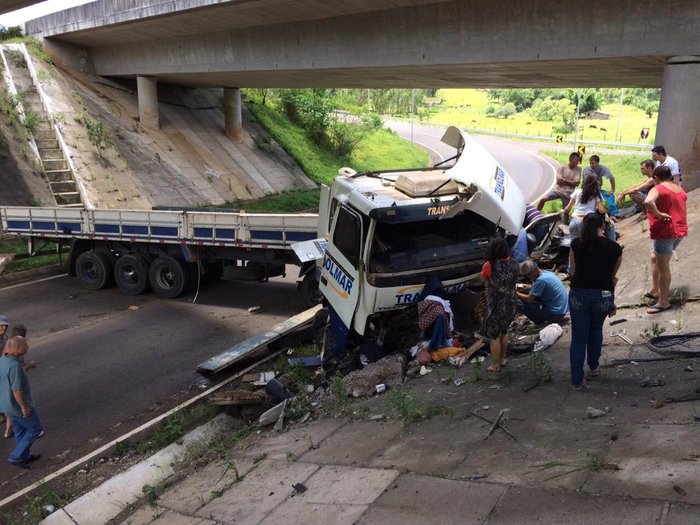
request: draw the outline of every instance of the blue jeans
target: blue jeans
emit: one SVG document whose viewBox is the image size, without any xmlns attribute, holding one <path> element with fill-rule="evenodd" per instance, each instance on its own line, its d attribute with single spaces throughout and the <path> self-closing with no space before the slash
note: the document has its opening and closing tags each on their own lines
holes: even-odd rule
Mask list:
<svg viewBox="0 0 700 525">
<path fill-rule="evenodd" d="M 547 322 L 552 322 L 559 323 L 564 320 L 566 314 L 555 314 L 546 309 L 543 304 L 536 301 L 530 302 L 529 303 L 525 302 L 520 299 L 517 299 L 516 304 L 516 308 L 518 312 L 523 314 L 535 324 L 541 324 Z"/>
<path fill-rule="evenodd" d="M 30 416 L 26 419 L 22 417 L 10 417 L 15 440 L 15 447 L 7 460 L 11 463 L 26 463 L 30 457 L 30 447 L 42 431 L 43 427 L 36 410 L 33 407 Z"/>
<path fill-rule="evenodd" d="M 571 379 L 573 386 L 580 386 L 584 380 L 584 361 L 586 360 L 590 370 L 598 370 L 603 338 L 603 324 L 614 303 L 614 296 L 612 292 L 590 289 L 571 288 L 569 296 L 569 304 L 572 328 L 570 350 Z"/>
<path fill-rule="evenodd" d="M 438 315 L 433 324 L 428 330 L 432 329 L 431 339 L 430 340 L 429 347 L 430 351 L 442 348 L 447 347 L 445 320 L 443 315 Z"/>
</svg>

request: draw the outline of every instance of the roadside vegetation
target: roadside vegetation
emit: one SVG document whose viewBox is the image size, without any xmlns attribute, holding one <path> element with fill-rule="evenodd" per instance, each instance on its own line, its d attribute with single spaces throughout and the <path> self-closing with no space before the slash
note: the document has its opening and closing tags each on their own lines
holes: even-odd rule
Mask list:
<svg viewBox="0 0 700 525">
<path fill-rule="evenodd" d="M 61 259 L 56 251 L 57 245 L 53 243 L 48 243 L 41 248 L 41 255 L 29 257 L 27 247 L 27 241 L 23 239 L 11 238 L 0 239 L 0 254 L 11 254 L 15 255 L 15 259 L 7 265 L 3 273 L 10 273 L 22 271 L 44 266 L 58 264 L 61 262 L 66 262 L 68 256 L 64 249 Z"/>
</svg>

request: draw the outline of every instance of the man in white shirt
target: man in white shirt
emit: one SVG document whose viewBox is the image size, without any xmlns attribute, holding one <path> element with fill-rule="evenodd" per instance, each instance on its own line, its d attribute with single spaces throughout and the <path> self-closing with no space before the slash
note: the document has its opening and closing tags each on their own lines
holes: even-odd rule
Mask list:
<svg viewBox="0 0 700 525">
<path fill-rule="evenodd" d="M 652 158 L 655 162 L 655 167 L 662 166 L 667 166 L 671 171 L 672 177 L 672 182 L 681 186 L 682 186 L 682 181 L 681 170 L 678 161 L 672 157 L 667 155 L 664 146 L 660 145 L 656 145 L 652 150 Z"/>
</svg>

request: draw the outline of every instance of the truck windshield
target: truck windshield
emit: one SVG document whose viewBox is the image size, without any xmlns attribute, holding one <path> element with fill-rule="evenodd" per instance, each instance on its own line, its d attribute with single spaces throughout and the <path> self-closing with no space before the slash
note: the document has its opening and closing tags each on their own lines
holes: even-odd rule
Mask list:
<svg viewBox="0 0 700 525">
<path fill-rule="evenodd" d="M 443 220 L 434 219 L 414 222 L 394 223 L 378 222 L 375 229 L 370 256 L 369 269 L 370 273 L 391 273 L 426 269 L 442 265 L 481 260 L 486 246 L 495 233 L 495 225 L 474 212 L 467 211 L 455 217 Z"/>
</svg>

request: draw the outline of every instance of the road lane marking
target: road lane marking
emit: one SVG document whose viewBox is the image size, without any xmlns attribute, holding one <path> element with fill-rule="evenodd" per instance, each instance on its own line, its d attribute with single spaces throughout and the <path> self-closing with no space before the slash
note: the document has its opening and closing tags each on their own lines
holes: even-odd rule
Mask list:
<svg viewBox="0 0 700 525">
<path fill-rule="evenodd" d="M 51 280 L 61 278 L 69 275 L 65 273 L 59 275 L 48 277 L 41 279 L 31 281 L 0 288 L 0 291 L 8 290 L 21 287 L 26 286 L 33 284 Z"/>
</svg>

